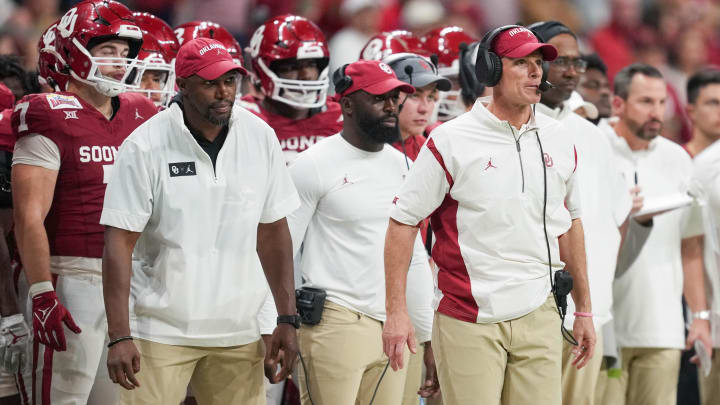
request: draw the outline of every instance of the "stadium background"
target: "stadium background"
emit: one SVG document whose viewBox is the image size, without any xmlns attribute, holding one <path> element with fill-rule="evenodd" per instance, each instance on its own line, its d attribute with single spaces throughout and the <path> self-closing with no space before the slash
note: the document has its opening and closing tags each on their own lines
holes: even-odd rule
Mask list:
<svg viewBox="0 0 720 405">
<path fill-rule="evenodd" d="M 713 0 L 386 0 L 133 0 L 122 2 L 135 11 L 148 11 L 164 19 L 173 27 L 191 20 L 208 20 L 216 22 L 229 30 L 245 48 L 254 29 L 270 17 L 287 13 L 305 16 L 318 24 L 325 33 L 330 43 L 331 68 L 347 57 L 339 54 L 344 51 L 360 50 L 370 36 L 379 32 L 402 28 L 421 35 L 431 28 L 443 25 L 458 25 L 475 38 L 480 38 L 488 28 L 518 22 L 525 23 L 553 19 L 561 21 L 579 34 L 582 52 L 596 51 L 607 65 L 610 79 L 622 67 L 634 61 L 648 63 L 660 69 L 669 85 L 668 111 L 664 135 L 682 144 L 689 139 L 689 123 L 684 111 L 686 78 L 703 66 L 720 63 L 720 1 Z M 70 0 L 0 0 L 0 54 L 19 54 L 28 70 L 35 70 L 37 59 L 37 42 L 43 30 L 58 18 L 77 1 Z"/>
</svg>

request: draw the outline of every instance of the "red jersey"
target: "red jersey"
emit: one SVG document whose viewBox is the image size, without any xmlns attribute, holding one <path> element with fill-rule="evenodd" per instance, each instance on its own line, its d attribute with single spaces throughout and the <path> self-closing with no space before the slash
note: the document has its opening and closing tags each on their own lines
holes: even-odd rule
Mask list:
<svg viewBox="0 0 720 405">
<path fill-rule="evenodd" d="M 297 154 L 305 150 L 323 138 L 339 133 L 343 126 L 343 119 L 340 105 L 329 98 L 321 111 L 305 119 L 296 120 L 280 115 L 273 114 L 262 108 L 260 101 L 251 95 L 246 95 L 240 100 L 239 105 L 252 112 L 261 118 L 273 128 L 279 140 L 287 162 L 292 162 Z"/>
<path fill-rule="evenodd" d="M 415 135 L 407 138 L 403 141 L 397 141 L 391 145 L 401 152 L 402 152 L 412 161 L 416 160 L 422 146 L 426 142 L 426 137 L 422 135 Z"/>
<path fill-rule="evenodd" d="M 18 103 L 12 116 L 12 126 L 18 138 L 30 134 L 39 134 L 48 138 L 57 145 L 60 155 L 60 166 L 57 178 L 52 205 L 45 221 L 51 255 L 102 258 L 104 227 L 99 223 L 107 181 L 119 147 L 125 138 L 137 127 L 157 112 L 157 107 L 147 98 L 141 94 L 129 93 L 120 94 L 117 99 L 119 104 L 112 119 L 108 121 L 102 113 L 72 93 L 61 92 L 28 95 Z"/>
<path fill-rule="evenodd" d="M 4 151 L 12 153 L 15 145 L 16 138 L 12 128 L 11 122 L 11 118 L 13 111 L 11 108 L 0 112 L 0 151 Z"/>
</svg>

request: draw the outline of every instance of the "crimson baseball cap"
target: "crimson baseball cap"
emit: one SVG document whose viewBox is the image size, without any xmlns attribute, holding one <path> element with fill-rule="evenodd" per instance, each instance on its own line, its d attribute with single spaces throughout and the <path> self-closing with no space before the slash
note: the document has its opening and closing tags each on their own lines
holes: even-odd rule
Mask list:
<svg viewBox="0 0 720 405">
<path fill-rule="evenodd" d="M 237 70 L 243 75 L 247 75 L 247 71 L 242 66 L 235 62 L 223 44 L 215 39 L 205 38 L 196 38 L 182 45 L 177 54 L 176 58 L 175 67 L 176 75 L 182 78 L 186 78 L 195 74 L 206 80 L 214 80 L 231 70 Z"/>
<path fill-rule="evenodd" d="M 497 35 L 493 42 L 491 49 L 500 57 L 518 58 L 527 56 L 539 49 L 545 61 L 552 61 L 557 57 L 558 51 L 553 45 L 541 42 L 533 32 L 523 27 L 516 27 L 504 31 Z"/>
<path fill-rule="evenodd" d="M 361 90 L 374 95 L 379 95 L 387 93 L 398 88 L 403 92 L 411 94 L 415 92 L 415 88 L 407 83 L 399 80 L 393 70 L 386 64 L 380 61 L 372 60 L 360 60 L 346 66 L 344 74 L 352 79 L 352 85 L 341 93 L 340 96 L 345 96 L 354 92 Z"/>
</svg>

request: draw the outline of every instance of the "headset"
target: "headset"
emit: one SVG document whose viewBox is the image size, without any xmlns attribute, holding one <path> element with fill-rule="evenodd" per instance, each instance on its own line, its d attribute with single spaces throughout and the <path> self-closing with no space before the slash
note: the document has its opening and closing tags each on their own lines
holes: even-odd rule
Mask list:
<svg viewBox="0 0 720 405">
<path fill-rule="evenodd" d="M 332 78 L 333 83 L 335 90 L 337 94 L 341 94 L 352 86 L 353 82 L 352 77 L 346 74 L 346 69 L 349 64 L 345 64 L 334 71 Z"/>
<path fill-rule="evenodd" d="M 460 44 L 459 73 L 458 77 L 460 84 L 462 96 L 467 99 L 474 100 L 478 98 L 483 92 L 486 86 L 478 80 L 478 78 L 475 72 L 475 68 L 478 52 L 479 42 L 474 42 L 470 44 L 463 43 Z"/>
<path fill-rule="evenodd" d="M 502 64 L 501 57 L 491 50 L 492 44 L 495 38 L 501 33 L 507 30 L 515 28 L 520 28 L 527 29 L 535 35 L 539 42 L 544 42 L 542 37 L 534 31 L 520 25 L 505 25 L 488 32 L 483 38 L 479 44 L 475 68 L 475 73 L 478 80 L 482 83 L 489 87 L 493 87 L 500 81 L 502 74 Z M 543 60 L 543 72 L 539 89 L 542 92 L 552 89 L 553 85 L 547 81 L 547 62 Z"/>
</svg>

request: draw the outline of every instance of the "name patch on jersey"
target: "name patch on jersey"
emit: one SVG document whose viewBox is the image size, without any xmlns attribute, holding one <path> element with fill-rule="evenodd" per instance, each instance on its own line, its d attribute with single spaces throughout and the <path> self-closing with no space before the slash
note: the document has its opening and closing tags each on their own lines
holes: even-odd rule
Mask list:
<svg viewBox="0 0 720 405">
<path fill-rule="evenodd" d="M 83 108 L 81 104 L 78 99 L 74 96 L 65 95 L 59 94 L 50 93 L 45 95 L 51 109 L 81 109 Z"/>
<path fill-rule="evenodd" d="M 169 163 L 169 169 L 170 177 L 188 176 L 192 176 L 196 175 L 195 162 L 179 162 L 175 163 Z"/>
</svg>

